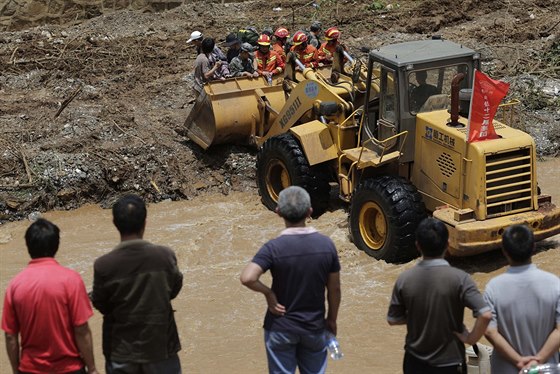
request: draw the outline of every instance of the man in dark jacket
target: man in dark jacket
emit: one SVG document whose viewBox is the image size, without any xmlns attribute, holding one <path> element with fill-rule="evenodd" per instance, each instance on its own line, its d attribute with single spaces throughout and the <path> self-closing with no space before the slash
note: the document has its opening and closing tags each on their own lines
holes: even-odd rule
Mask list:
<svg viewBox="0 0 560 374">
<path fill-rule="evenodd" d="M 226 55 L 227 61 L 229 63 L 236 57 L 240 54 L 241 50 L 241 42 L 237 37 L 236 33 L 231 33 L 226 36 L 225 44 L 228 48 Z"/>
<path fill-rule="evenodd" d="M 181 349 L 171 301 L 181 290 L 183 277 L 177 266 L 175 253 L 169 248 L 152 244 L 142 239 L 146 222 L 146 206 L 142 199 L 134 195 L 127 195 L 117 201 L 113 207 L 113 222 L 120 233 L 121 243 L 113 250 L 97 259 L 94 264 L 94 280 L 91 298 L 94 306 L 104 315 L 103 326 L 103 352 L 106 359 L 106 374 L 120 373 L 169 374 L 181 374 L 180 362 L 177 353 Z"/>
</svg>

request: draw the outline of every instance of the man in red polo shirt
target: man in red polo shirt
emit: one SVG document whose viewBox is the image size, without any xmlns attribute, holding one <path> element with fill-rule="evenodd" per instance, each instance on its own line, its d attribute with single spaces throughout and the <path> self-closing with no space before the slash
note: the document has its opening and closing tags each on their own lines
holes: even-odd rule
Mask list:
<svg viewBox="0 0 560 374">
<path fill-rule="evenodd" d="M 96 374 L 92 345 L 92 337 L 87 320 L 94 314 L 83 281 L 77 272 L 59 265 L 54 257 L 58 249 L 60 239 L 58 226 L 44 219 L 39 219 L 27 229 L 25 236 L 26 243 L 31 259 L 27 267 L 10 281 L 5 295 L 2 319 L 2 328 L 5 332 L 8 355 L 13 373 L 53 373 L 76 374 L 87 373 Z"/>
</svg>

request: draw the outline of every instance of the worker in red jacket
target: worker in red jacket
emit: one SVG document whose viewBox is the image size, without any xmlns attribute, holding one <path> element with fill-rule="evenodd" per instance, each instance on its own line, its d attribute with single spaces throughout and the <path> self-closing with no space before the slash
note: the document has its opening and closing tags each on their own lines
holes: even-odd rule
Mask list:
<svg viewBox="0 0 560 374">
<path fill-rule="evenodd" d="M 316 68 L 318 65 L 318 52 L 316 48 L 308 44 L 308 37 L 303 31 L 299 31 L 294 34 L 291 51 L 295 53 L 300 62 L 306 67 Z"/>
<path fill-rule="evenodd" d="M 274 33 L 275 40 L 276 40 L 272 47 L 274 51 L 275 51 L 282 57 L 284 64 L 286 61 L 286 55 L 285 48 L 287 40 L 289 36 L 289 32 L 286 28 L 282 27 L 279 27 Z"/>
<path fill-rule="evenodd" d="M 270 37 L 265 34 L 261 34 L 257 42 L 259 48 L 255 53 L 255 57 L 257 64 L 257 71 L 259 74 L 268 78 L 278 74 L 282 73 L 285 65 L 280 55 L 276 52 L 270 49 Z"/>
<path fill-rule="evenodd" d="M 333 64 L 334 51 L 335 53 L 336 49 L 340 44 L 339 40 L 341 33 L 336 27 L 331 27 L 324 33 L 326 41 L 322 43 L 318 49 L 318 62 L 327 65 Z M 345 57 L 344 61 L 348 60 Z M 344 50 L 345 49 L 343 45 Z"/>
</svg>

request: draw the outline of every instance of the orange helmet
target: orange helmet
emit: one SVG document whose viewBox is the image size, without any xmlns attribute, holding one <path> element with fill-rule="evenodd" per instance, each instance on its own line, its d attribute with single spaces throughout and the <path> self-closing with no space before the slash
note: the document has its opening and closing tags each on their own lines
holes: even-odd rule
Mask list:
<svg viewBox="0 0 560 374">
<path fill-rule="evenodd" d="M 329 41 L 330 40 L 336 40 L 340 38 L 341 33 L 336 27 L 332 27 L 327 30 L 326 31 L 324 35 L 325 35 L 325 40 Z"/>
<path fill-rule="evenodd" d="M 264 46 L 270 46 L 270 38 L 269 36 L 265 34 L 261 34 L 258 39 L 257 42 L 257 44 Z"/>
<path fill-rule="evenodd" d="M 306 34 L 304 32 L 300 31 L 299 31 L 295 33 L 293 39 L 293 45 L 296 46 L 302 44 L 303 42 L 307 42 L 308 39 Z"/>
<path fill-rule="evenodd" d="M 285 28 L 283 27 L 279 27 L 274 33 L 275 36 L 279 38 L 287 38 L 289 35 L 289 31 Z"/>
</svg>

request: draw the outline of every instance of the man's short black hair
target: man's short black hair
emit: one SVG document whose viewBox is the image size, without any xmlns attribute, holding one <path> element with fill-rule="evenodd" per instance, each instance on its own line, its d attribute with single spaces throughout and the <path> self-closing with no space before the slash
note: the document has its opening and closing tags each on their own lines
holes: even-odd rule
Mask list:
<svg viewBox="0 0 560 374">
<path fill-rule="evenodd" d="M 146 206 L 143 200 L 139 196 L 133 195 L 126 195 L 118 200 L 113 206 L 112 210 L 113 214 L 113 221 L 118 230 L 122 234 L 137 234 L 141 232 L 144 227 L 147 214 Z"/>
<path fill-rule="evenodd" d="M 534 248 L 534 236 L 532 231 L 525 225 L 518 225 L 509 226 L 505 231 L 502 237 L 502 245 L 504 250 L 514 262 L 522 263 L 525 262 L 531 258 Z"/>
<path fill-rule="evenodd" d="M 40 218 L 29 226 L 25 234 L 25 239 L 29 254 L 32 259 L 46 257 L 54 257 L 58 249 L 60 241 L 60 230 L 56 225 L 45 219 Z"/>
<path fill-rule="evenodd" d="M 317 32 L 321 30 L 322 28 L 322 26 L 320 22 L 318 21 L 313 21 L 311 25 L 310 26 L 310 31 L 315 32 Z"/>
<path fill-rule="evenodd" d="M 424 82 L 427 80 L 427 75 L 428 77 L 427 71 L 423 70 L 419 70 L 421 71 L 416 71 L 415 75 L 418 82 L 419 81 Z"/>
<path fill-rule="evenodd" d="M 447 247 L 449 235 L 447 228 L 444 223 L 432 217 L 428 217 L 422 221 L 417 228 L 416 233 L 416 240 L 423 256 L 428 257 L 438 257 L 444 254 Z"/>
<path fill-rule="evenodd" d="M 201 51 L 206 54 L 208 54 L 212 52 L 215 46 L 215 42 L 214 39 L 210 38 L 204 38 L 201 44 Z"/>
</svg>

